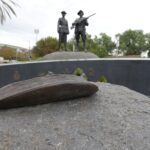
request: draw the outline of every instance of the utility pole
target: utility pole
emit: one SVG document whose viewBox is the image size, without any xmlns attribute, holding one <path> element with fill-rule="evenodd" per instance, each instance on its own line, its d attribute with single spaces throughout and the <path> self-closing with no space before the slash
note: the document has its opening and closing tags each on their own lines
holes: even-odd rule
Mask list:
<svg viewBox="0 0 150 150">
<path fill-rule="evenodd" d="M 29 48 L 28 52 L 29 62 L 31 60 L 31 56 L 30 45 L 30 39 L 29 41 Z"/>
</svg>

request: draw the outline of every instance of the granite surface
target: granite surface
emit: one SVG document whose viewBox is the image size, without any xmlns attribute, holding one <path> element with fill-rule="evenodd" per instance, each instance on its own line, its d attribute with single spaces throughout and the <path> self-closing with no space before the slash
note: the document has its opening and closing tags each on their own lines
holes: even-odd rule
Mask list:
<svg viewBox="0 0 150 150">
<path fill-rule="evenodd" d="M 105 83 L 94 83 L 99 87 L 99 91 L 94 95 L 90 97 L 73 100 L 52 103 L 32 107 L 16 108 L 18 109 L 0 110 L 0 150 L 148 150 L 150 147 L 150 98 L 122 86 Z"/>
</svg>

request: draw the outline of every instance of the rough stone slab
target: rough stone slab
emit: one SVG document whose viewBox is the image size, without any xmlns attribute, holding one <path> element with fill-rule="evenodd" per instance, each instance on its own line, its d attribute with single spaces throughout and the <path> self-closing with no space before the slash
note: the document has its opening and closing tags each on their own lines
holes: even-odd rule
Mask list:
<svg viewBox="0 0 150 150">
<path fill-rule="evenodd" d="M 43 60 L 61 60 L 66 59 L 64 60 L 75 59 L 85 59 L 94 58 L 98 58 L 98 56 L 90 52 L 81 52 L 75 51 L 77 52 L 67 51 L 62 51 L 60 52 L 54 52 L 46 55 L 42 58 L 40 59 Z"/>
<path fill-rule="evenodd" d="M 17 107 L 35 105 L 47 103 L 55 101 L 58 101 L 72 99 L 82 97 L 89 96 L 93 94 L 98 91 L 98 87 L 94 84 L 85 80 L 84 78 L 73 75 L 47 75 L 49 76 L 38 77 L 27 80 L 21 81 L 14 83 L 8 85 L 1 88 L 0 89 L 0 109 L 3 109 Z"/>
<path fill-rule="evenodd" d="M 97 83 L 99 90 L 96 94 L 90 97 L 67 101 L 63 101 L 58 103 L 52 103 L 31 107 L 27 107 L 15 109 L 3 110 L 0 111 L 0 150 L 149 150 L 150 146 L 150 98 L 122 86 L 115 85 L 103 83 Z"/>
</svg>

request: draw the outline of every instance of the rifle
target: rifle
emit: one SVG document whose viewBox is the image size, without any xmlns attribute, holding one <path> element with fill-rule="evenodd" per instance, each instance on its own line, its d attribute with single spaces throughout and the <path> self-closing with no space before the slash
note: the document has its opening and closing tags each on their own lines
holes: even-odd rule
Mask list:
<svg viewBox="0 0 150 150">
<path fill-rule="evenodd" d="M 79 24 L 88 19 L 96 14 L 96 13 L 91 14 L 93 15 L 89 15 L 89 16 L 82 19 L 74 22 L 71 27 L 72 30 L 75 26 L 75 25 Z"/>
</svg>

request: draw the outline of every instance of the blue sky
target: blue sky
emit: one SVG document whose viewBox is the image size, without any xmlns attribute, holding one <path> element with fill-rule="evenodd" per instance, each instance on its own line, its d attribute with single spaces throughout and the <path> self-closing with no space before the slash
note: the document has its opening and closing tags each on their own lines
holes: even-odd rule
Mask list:
<svg viewBox="0 0 150 150">
<path fill-rule="evenodd" d="M 150 32 L 150 18 L 149 20 L 150 9 L 149 8 L 150 4 L 149 0 L 81 0 L 49 0 L 29 0 L 31 1 L 23 0 L 17 0 L 17 3 L 21 6 L 14 8 L 17 14 L 17 18 L 13 16 L 11 20 L 7 19 L 7 20 L 0 28 L 0 33 L 1 37 L 0 39 L 0 43 L 5 43 L 9 44 L 16 45 L 28 48 L 34 46 L 36 40 L 36 36 L 33 29 L 39 29 L 38 39 L 47 37 L 48 36 L 58 37 L 57 30 L 57 21 L 60 16 L 61 18 L 61 11 L 65 10 L 67 13 L 66 17 L 69 23 L 70 27 L 72 23 L 77 17 L 77 13 L 81 8 L 84 12 L 85 16 L 87 16 L 93 13 L 97 14 L 89 19 L 89 25 L 87 28 L 87 32 L 93 36 L 98 35 L 103 32 L 109 35 L 114 38 L 116 33 L 121 33 L 128 29 L 141 29 L 145 32 Z M 74 33 L 72 29 L 69 34 L 68 39 L 73 37 Z"/>
</svg>

